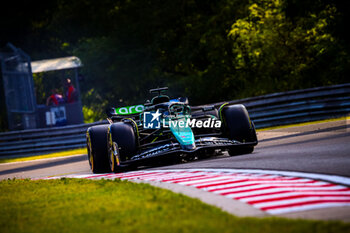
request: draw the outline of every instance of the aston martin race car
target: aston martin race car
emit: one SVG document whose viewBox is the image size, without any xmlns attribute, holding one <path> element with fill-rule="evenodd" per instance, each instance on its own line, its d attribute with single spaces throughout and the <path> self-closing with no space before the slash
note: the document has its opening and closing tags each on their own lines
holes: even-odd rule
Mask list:
<svg viewBox="0 0 350 233">
<path fill-rule="evenodd" d="M 258 142 L 254 125 L 250 119 L 246 108 L 242 105 L 230 105 L 226 103 L 217 108 L 213 106 L 206 106 L 199 108 L 191 108 L 186 97 L 171 99 L 163 93 L 169 88 L 150 89 L 150 93 L 157 93 L 152 100 L 140 105 L 117 108 L 110 108 L 106 110 L 108 124 L 96 125 L 88 128 L 86 135 L 88 155 L 88 159 L 92 172 L 96 173 L 115 172 L 120 172 L 126 169 L 134 168 L 152 163 L 161 159 L 167 161 L 176 158 L 195 158 L 215 152 L 227 151 L 230 156 L 252 153 Z"/>
</svg>

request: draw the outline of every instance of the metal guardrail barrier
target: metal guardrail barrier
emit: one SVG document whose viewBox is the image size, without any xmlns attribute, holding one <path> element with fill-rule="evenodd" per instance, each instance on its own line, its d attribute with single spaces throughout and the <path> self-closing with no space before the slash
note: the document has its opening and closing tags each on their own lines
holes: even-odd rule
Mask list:
<svg viewBox="0 0 350 233">
<path fill-rule="evenodd" d="M 256 128 L 260 128 L 318 120 L 326 119 L 343 116 L 350 113 L 350 83 L 346 84 L 315 88 L 271 94 L 255 97 L 237 100 L 229 101 L 228 104 L 244 104 L 249 111 L 251 119 L 254 121 Z M 106 123 L 106 121 L 92 123 L 51 128 L 27 130 L 0 133 L 0 157 L 17 157 L 41 154 L 57 151 L 85 147 L 85 133 L 87 128 L 93 125 Z M 191 108 L 195 111 L 207 105 L 197 106 Z M 216 107 L 220 106 L 225 102 L 210 104 Z"/>
<path fill-rule="evenodd" d="M 245 105 L 257 129 L 267 127 L 320 120 L 343 116 L 350 113 L 350 83 L 345 84 L 323 87 L 312 88 L 271 94 L 232 101 L 210 104 L 218 107 L 225 103 L 234 104 L 241 104 Z M 193 107 L 194 110 L 199 109 L 207 105 Z"/>
<path fill-rule="evenodd" d="M 89 124 L 70 125 L 70 126 L 48 128 L 16 131 L 8 132 L 0 134 L 0 157 L 19 157 L 42 154 L 70 149 L 82 148 L 86 146 L 85 135 L 87 128 L 93 125 L 95 125 L 107 123 L 107 121 L 102 121 Z"/>
</svg>

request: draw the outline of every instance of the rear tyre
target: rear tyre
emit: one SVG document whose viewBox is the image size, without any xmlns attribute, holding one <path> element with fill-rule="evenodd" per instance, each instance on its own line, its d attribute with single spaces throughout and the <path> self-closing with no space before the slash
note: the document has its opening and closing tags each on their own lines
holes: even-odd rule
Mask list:
<svg viewBox="0 0 350 233">
<path fill-rule="evenodd" d="M 222 113 L 223 118 L 224 122 L 224 134 L 226 134 L 229 139 L 238 141 L 242 143 L 253 142 L 257 142 L 256 132 L 254 125 L 250 120 L 249 115 L 246 109 L 243 105 L 232 105 L 223 108 Z M 229 154 L 232 156 L 251 153 L 254 151 L 254 146 L 238 146 L 229 150 Z"/>
<path fill-rule="evenodd" d="M 110 168 L 112 172 L 121 172 L 126 166 L 122 166 L 122 162 L 132 158 L 131 157 L 137 152 L 137 144 L 136 137 L 133 126 L 127 123 L 121 122 L 111 124 L 108 130 L 108 157 Z"/>
<path fill-rule="evenodd" d="M 88 128 L 86 136 L 87 142 L 88 158 L 90 167 L 93 173 L 106 173 L 111 171 L 109 164 L 108 158 L 107 143 L 107 135 L 108 125 L 100 125 L 96 126 L 93 126 L 89 128 Z"/>
</svg>

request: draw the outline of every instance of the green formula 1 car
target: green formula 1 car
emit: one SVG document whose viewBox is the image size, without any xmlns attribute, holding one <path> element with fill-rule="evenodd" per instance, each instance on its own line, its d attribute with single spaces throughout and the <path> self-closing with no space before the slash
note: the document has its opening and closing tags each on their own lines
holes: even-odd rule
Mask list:
<svg viewBox="0 0 350 233">
<path fill-rule="evenodd" d="M 223 104 L 217 109 L 213 106 L 208 106 L 192 111 L 186 98 L 171 99 L 162 93 L 169 88 L 150 89 L 150 93 L 158 93 L 154 98 L 143 105 L 139 105 L 119 108 L 111 108 L 107 110 L 109 124 L 92 126 L 86 131 L 87 138 L 88 158 L 91 169 L 94 173 L 119 172 L 128 167 L 135 167 L 155 162 L 161 158 L 170 159 L 182 157 L 191 158 L 209 154 L 219 150 L 227 150 L 230 156 L 235 155 L 252 153 L 258 142 L 253 122 L 251 122 L 246 108 L 242 105 L 235 105 Z"/>
</svg>

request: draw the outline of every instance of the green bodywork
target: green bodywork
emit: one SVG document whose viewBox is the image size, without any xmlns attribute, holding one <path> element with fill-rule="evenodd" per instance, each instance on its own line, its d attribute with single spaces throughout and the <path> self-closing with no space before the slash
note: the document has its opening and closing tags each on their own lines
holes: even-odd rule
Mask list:
<svg viewBox="0 0 350 233">
<path fill-rule="evenodd" d="M 118 115 L 129 115 L 141 113 L 144 111 L 144 105 L 136 105 L 132 106 L 129 106 L 117 108 L 115 108 L 115 113 Z"/>
<path fill-rule="evenodd" d="M 186 123 L 188 119 L 191 119 L 189 114 L 190 110 L 189 106 L 185 107 L 182 106 L 181 111 L 177 112 L 174 117 L 169 117 L 161 118 L 161 124 L 165 123 L 165 127 L 169 128 L 173 135 L 179 143 L 181 145 L 187 146 L 190 145 L 194 145 L 195 143 L 194 135 L 192 129 Z M 140 119 L 143 119 L 142 115 L 145 108 L 144 105 L 133 105 L 135 106 L 130 106 L 115 108 L 115 113 L 118 115 L 125 115 L 140 114 Z M 134 125 L 138 128 L 137 124 L 134 121 Z M 141 121 L 140 124 L 144 124 Z M 131 119 L 130 117 L 126 119 Z"/>
<path fill-rule="evenodd" d="M 189 145 L 193 145 L 195 144 L 195 140 L 193 132 L 191 128 L 186 123 L 189 118 L 189 116 L 179 116 L 175 118 L 170 118 L 164 119 L 165 121 L 165 125 L 170 128 L 171 131 L 174 136 L 181 146 L 182 145 L 186 146 Z"/>
</svg>

